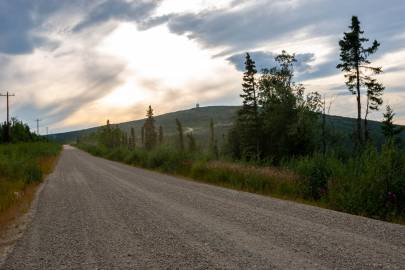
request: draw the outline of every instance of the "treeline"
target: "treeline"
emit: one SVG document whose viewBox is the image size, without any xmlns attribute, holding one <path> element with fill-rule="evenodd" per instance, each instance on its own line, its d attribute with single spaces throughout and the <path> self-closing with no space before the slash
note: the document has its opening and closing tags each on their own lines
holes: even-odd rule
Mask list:
<svg viewBox="0 0 405 270">
<path fill-rule="evenodd" d="M 214 121 L 207 123 L 210 133 L 204 142 L 197 142 L 192 132 L 185 132 L 181 122 L 176 118 L 176 134 L 165 136 L 163 128 L 156 126 L 151 106 L 147 109 L 146 120 L 140 132 L 140 144 L 132 127 L 128 134 L 109 122 L 96 133 L 78 139 L 78 146 L 96 155 L 134 165 L 192 177 L 204 181 L 234 188 L 291 199 L 309 201 L 334 209 L 386 220 L 400 220 L 405 218 L 405 155 L 400 138 L 402 128 L 394 125 L 395 112 L 387 104 L 380 132 L 384 135 L 385 141 L 382 146 L 375 143 L 370 135 L 368 119 L 371 112 L 378 111 L 383 104 L 384 87 L 375 77 L 382 72 L 382 68 L 372 66 L 370 56 L 377 52 L 380 45 L 376 40 L 369 45 L 357 17 L 353 17 L 348 31 L 340 42 L 340 62 L 336 67 L 345 74 L 347 89 L 355 96 L 357 115 L 356 127 L 351 135 L 352 145 L 343 144 L 339 135 L 326 121 L 327 106 L 325 98 L 316 92 L 307 91 L 302 84 L 295 82 L 294 76 L 295 56 L 284 51 L 275 58 L 276 66 L 257 71 L 254 60 L 246 53 L 241 96 L 243 103 L 232 128 L 220 146 L 215 136 Z"/>
<path fill-rule="evenodd" d="M 29 126 L 21 121 L 17 120 L 16 118 L 12 118 L 10 122 L 9 123 L 5 122 L 0 124 L 0 144 L 3 143 L 9 143 L 28 142 L 41 141 L 46 139 L 30 131 L 30 130 Z"/>
<path fill-rule="evenodd" d="M 92 145 L 109 150 L 120 148 L 125 148 L 129 150 L 142 149 L 149 151 L 162 147 L 171 147 L 175 151 L 182 153 L 198 153 L 217 158 L 221 155 L 216 137 L 214 123 L 213 119 L 206 123 L 209 130 L 209 137 L 204 142 L 205 146 L 199 145 L 192 131 L 185 131 L 182 122 L 176 118 L 172 125 L 176 127 L 175 134 L 166 135 L 162 126 L 157 126 L 155 120 L 153 109 L 149 106 L 146 113 L 145 121 L 141 128 L 137 133 L 134 127 L 130 127 L 128 133 L 113 123 L 112 125 L 108 119 L 106 125 L 99 128 L 97 131 L 77 138 L 76 145 Z M 225 153 L 224 149 L 221 153 Z"/>
<path fill-rule="evenodd" d="M 19 212 L 19 207 L 25 203 L 29 203 L 30 198 L 32 198 L 37 184 L 41 182 L 45 174 L 50 173 L 61 149 L 60 145 L 52 142 L 48 142 L 47 138 L 40 136 L 31 132 L 28 125 L 14 118 L 9 122 L 0 123 L 0 224 L 5 224 L 15 218 Z"/>
</svg>

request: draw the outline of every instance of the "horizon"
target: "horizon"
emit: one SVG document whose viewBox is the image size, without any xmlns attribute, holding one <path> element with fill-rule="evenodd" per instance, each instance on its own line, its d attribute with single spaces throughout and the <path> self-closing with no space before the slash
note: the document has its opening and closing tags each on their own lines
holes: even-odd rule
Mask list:
<svg viewBox="0 0 405 270">
<path fill-rule="evenodd" d="M 139 118 L 127 121 L 121 122 L 114 122 L 109 119 L 99 125 L 95 126 L 92 126 L 80 129 L 70 130 L 65 131 L 56 133 L 49 133 L 49 135 L 57 135 L 69 133 L 80 132 L 85 130 L 96 129 L 101 127 L 106 126 L 106 121 L 108 120 L 109 120 L 111 125 L 120 125 L 132 122 L 142 121 L 147 119 L 144 115 L 142 118 Z M 160 114 L 154 114 L 155 119 L 168 114 L 173 114 L 181 112 L 183 112 L 191 110 L 196 109 L 195 105 L 194 107 L 177 110 L 164 113 Z M 216 107 L 240 107 L 243 105 L 214 105 L 202 106 L 199 104 L 200 109 Z M 353 120 L 353 128 L 355 123 L 356 119 L 355 117 L 349 117 L 331 114 L 325 114 L 328 116 L 335 117 L 339 117 L 351 119 Z M 371 122 L 375 122 L 380 123 L 383 121 L 377 120 L 372 120 L 372 119 L 368 121 Z M 404 125 L 397 124 L 397 125 L 404 126 Z"/>
<path fill-rule="evenodd" d="M 326 96 L 327 102 L 332 101 L 331 115 L 355 118 L 355 97 L 350 95 L 344 83 L 343 74 L 335 67 L 339 62 L 339 41 L 347 30 L 352 15 L 358 15 L 366 35 L 371 41 L 377 39 L 382 46 L 371 59 L 372 63 L 383 68 L 384 73 L 378 77 L 386 87 L 383 106 L 390 104 L 396 113 L 395 124 L 405 124 L 405 93 L 402 79 L 405 74 L 405 20 L 403 13 L 405 2 L 398 0 L 391 1 L 389 6 L 377 0 L 345 1 L 337 3 L 330 0 L 255 1 L 229 0 L 220 1 L 208 0 L 185 1 L 181 0 L 142 1 L 116 0 L 105 1 L 99 0 L 86 1 L 82 0 L 55 2 L 51 0 L 42 0 L 28 3 L 19 0 L 0 3 L 0 62 L 3 68 L 0 79 L 0 93 L 8 91 L 17 95 L 10 99 L 11 115 L 35 128 L 34 118 L 42 118 L 41 135 L 48 126 L 51 134 L 79 130 L 103 125 L 107 119 L 115 123 L 119 123 L 143 119 L 148 105 L 152 105 L 156 115 L 188 109 L 198 103 L 202 106 L 239 106 L 242 80 L 243 54 L 248 51 L 256 62 L 258 69 L 275 65 L 273 57 L 283 50 L 296 54 L 297 61 L 295 81 L 303 83 L 307 92 L 317 91 Z M 5 98 L 0 100 L 0 121 L 5 121 Z M 384 107 L 378 112 L 370 114 L 370 120 L 381 120 Z"/>
</svg>

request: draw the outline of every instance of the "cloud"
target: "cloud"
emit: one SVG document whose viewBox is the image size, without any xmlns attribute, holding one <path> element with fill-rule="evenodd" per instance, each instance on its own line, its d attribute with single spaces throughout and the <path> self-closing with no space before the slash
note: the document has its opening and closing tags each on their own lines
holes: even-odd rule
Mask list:
<svg viewBox="0 0 405 270">
<path fill-rule="evenodd" d="M 387 31 L 391 25 L 396 25 L 404 21 L 402 11 L 405 7 L 405 2 L 398 0 L 393 0 L 389 5 L 377 0 L 342 1 L 310 0 L 268 1 L 260 0 L 247 3 L 234 2 L 234 7 L 211 11 L 204 11 L 197 14 L 190 13 L 173 16 L 169 21 L 169 27 L 172 32 L 186 35 L 190 38 L 195 39 L 207 46 L 224 46 L 236 50 L 253 48 L 265 42 L 284 37 L 289 37 L 293 39 L 303 31 L 310 36 L 321 36 L 330 34 L 339 35 L 345 30 L 350 18 L 354 13 L 362 18 L 370 31 L 375 32 Z M 383 20 L 385 25 L 380 25 Z"/>
<path fill-rule="evenodd" d="M 161 1 L 155 0 L 140 0 L 134 1 L 112 0 L 101 2 L 93 8 L 89 14 L 85 18 L 85 19 L 78 24 L 73 28 L 73 31 L 80 31 L 84 29 L 92 26 L 96 26 L 101 23 L 114 19 L 120 21 L 132 21 L 137 22 L 149 18 L 154 10 L 155 10 Z"/>
<path fill-rule="evenodd" d="M 359 16 L 368 38 L 379 40 L 383 45 L 372 62 L 382 66 L 386 72 L 381 78 L 387 89 L 387 95 L 394 100 L 404 100 L 405 96 L 401 92 L 403 75 L 405 71 L 404 32 L 405 19 L 403 15 L 405 4 L 404 0 L 392 0 L 388 3 L 377 0 L 338 1 L 326 0 L 224 0 L 72 0 L 68 1 L 52 0 L 0 0 L 0 89 L 14 90 L 17 95 L 12 101 L 13 114 L 29 122 L 34 118 L 44 118 L 42 123 L 62 130 L 104 122 L 106 116 L 118 121 L 144 116 L 144 106 L 154 102 L 158 104 L 158 111 L 163 112 L 185 108 L 198 101 L 202 104 L 239 104 L 240 74 L 237 70 L 243 70 L 244 52 L 250 51 L 259 69 L 275 65 L 273 57 L 284 49 L 290 53 L 295 53 L 299 61 L 296 68 L 298 81 L 302 81 L 310 91 L 317 90 L 332 96 L 339 95 L 335 111 L 346 115 L 352 112 L 352 103 L 344 101 L 346 91 L 343 75 L 335 68 L 338 61 L 338 41 L 347 27 L 353 14 Z M 109 50 L 103 50 L 103 45 L 111 38 L 115 40 Z M 127 102 L 125 106 L 118 102 L 108 104 L 103 101 L 114 99 Z M 117 37 L 117 30 L 129 28 Z M 404 111 L 398 111 L 398 117 L 405 115 Z M 5 108 L 2 101 L 0 108 Z"/>
<path fill-rule="evenodd" d="M 279 54 L 277 53 L 262 51 L 255 51 L 249 53 L 253 60 L 255 61 L 257 70 L 259 71 L 266 68 L 270 68 L 278 66 L 278 64 L 275 60 L 275 57 Z M 306 53 L 304 54 L 296 54 L 295 56 L 297 61 L 294 66 L 295 70 L 299 72 L 303 72 L 310 71 L 311 67 L 310 63 L 314 61 L 314 53 Z M 241 54 L 236 54 L 229 57 L 226 59 L 230 62 L 240 71 L 244 71 L 245 67 L 244 65 L 246 53 L 239 53 Z"/>
</svg>

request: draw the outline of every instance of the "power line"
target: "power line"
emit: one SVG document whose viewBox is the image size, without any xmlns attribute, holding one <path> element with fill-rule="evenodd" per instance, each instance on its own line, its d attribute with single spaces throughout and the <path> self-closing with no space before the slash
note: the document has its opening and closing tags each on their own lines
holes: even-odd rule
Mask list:
<svg viewBox="0 0 405 270">
<path fill-rule="evenodd" d="M 10 94 L 7 90 L 6 94 L 0 94 L 1 97 L 6 97 L 7 103 L 7 119 L 6 126 L 7 124 L 6 131 L 6 141 L 9 142 L 10 140 L 10 128 L 9 111 L 9 97 L 12 97 L 16 95 L 14 94 Z"/>
</svg>

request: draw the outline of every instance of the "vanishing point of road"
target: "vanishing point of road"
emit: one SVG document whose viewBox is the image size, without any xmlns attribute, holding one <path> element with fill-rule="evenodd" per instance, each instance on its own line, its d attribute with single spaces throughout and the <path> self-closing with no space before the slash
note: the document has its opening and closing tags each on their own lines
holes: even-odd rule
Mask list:
<svg viewBox="0 0 405 270">
<path fill-rule="evenodd" d="M 405 269 L 405 226 L 392 224 L 295 203 L 199 183 L 132 167 L 95 157 L 71 147 L 65 147 L 55 171 L 49 176 L 38 196 L 31 221 L 0 269 L 245 269 Z"/>
</svg>

